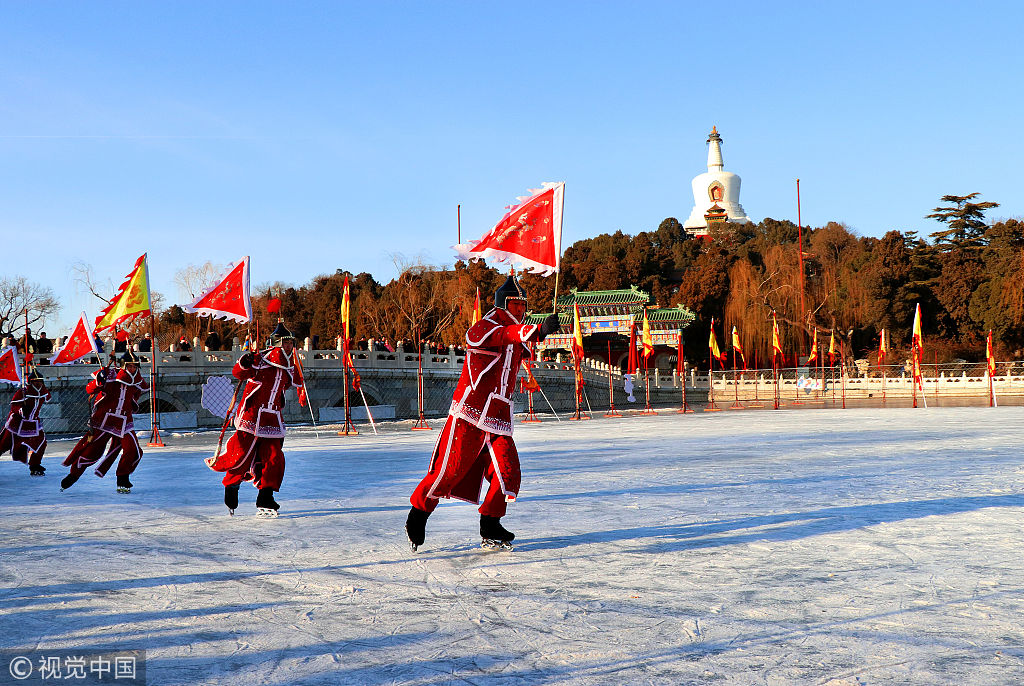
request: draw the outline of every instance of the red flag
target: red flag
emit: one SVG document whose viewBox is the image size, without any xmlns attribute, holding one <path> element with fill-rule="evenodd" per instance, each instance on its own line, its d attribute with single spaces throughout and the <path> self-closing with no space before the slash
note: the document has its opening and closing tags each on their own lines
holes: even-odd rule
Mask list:
<svg viewBox="0 0 1024 686">
<path fill-rule="evenodd" d="M 530 191 L 534 194 L 526 198 L 519 198 L 520 204 L 514 206 L 481 240 L 453 246 L 461 259 L 483 259 L 488 258 L 497 262 L 510 262 L 516 267 L 546 276 L 559 271 L 563 196 L 565 183 L 544 183 L 541 190 Z"/>
<path fill-rule="evenodd" d="M 4 382 L 15 385 L 21 385 L 23 382 L 21 368 L 15 346 L 9 346 L 0 351 L 0 382 Z"/>
<path fill-rule="evenodd" d="M 636 328 L 635 323 L 631 323 L 630 331 L 628 360 L 626 373 L 630 374 L 634 374 L 638 371 L 639 363 L 637 352 Z"/>
<path fill-rule="evenodd" d="M 682 330 L 678 330 L 678 335 L 677 350 L 678 348 L 677 363 L 677 372 L 682 375 L 685 371 L 685 367 L 683 343 L 683 337 Z"/>
<path fill-rule="evenodd" d="M 361 386 L 361 380 L 352 360 L 351 354 L 346 345 L 346 349 L 344 353 L 344 365 L 351 370 L 353 377 L 352 385 L 354 390 L 360 390 Z"/>
<path fill-rule="evenodd" d="M 62 346 L 50 360 L 51 365 L 65 365 L 70 364 L 89 354 L 100 355 L 92 328 L 86 314 L 83 312 L 72 333 Z"/>
<path fill-rule="evenodd" d="M 207 290 L 189 305 L 185 306 L 184 311 L 198 315 L 231 320 L 241 324 L 247 323 L 252 320 L 252 310 L 249 291 L 249 256 L 245 256 L 239 263 L 229 266 L 225 273 Z"/>
<path fill-rule="evenodd" d="M 267 303 L 267 312 L 272 314 L 280 311 L 281 306 L 281 302 L 280 298 L 273 297 L 269 299 Z"/>
<path fill-rule="evenodd" d="M 521 388 L 523 392 L 539 392 L 541 388 L 533 375 L 530 367 L 525 360 L 522 363 L 527 375 L 522 378 Z"/>
</svg>

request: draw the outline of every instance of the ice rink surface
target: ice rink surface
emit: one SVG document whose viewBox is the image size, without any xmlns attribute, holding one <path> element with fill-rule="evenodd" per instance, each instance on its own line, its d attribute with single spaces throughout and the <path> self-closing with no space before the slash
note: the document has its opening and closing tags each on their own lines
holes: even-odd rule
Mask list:
<svg viewBox="0 0 1024 686">
<path fill-rule="evenodd" d="M 475 507 L 446 500 L 429 520 L 425 548 L 413 555 L 402 530 L 412 489 L 424 473 L 437 431 L 344 437 L 292 433 L 285 443 L 288 466 L 276 521 L 255 517 L 255 490 L 246 484 L 237 516 L 228 517 L 219 476 L 205 468 L 217 436 L 168 439 L 169 448 L 147 450 L 129 495 L 116 495 L 113 474 L 101 480 L 88 473 L 67 493 L 57 491 L 70 443 L 51 444 L 45 478 L 30 478 L 24 465 L 0 462 L 0 649 L 145 649 L 150 683 L 239 685 L 346 684 L 1017 684 L 1024 683 L 1024 598 L 1022 430 L 1024 407 L 752 412 L 638 417 L 516 426 L 524 471 L 523 490 L 503 523 L 518 535 L 514 553 L 480 550 Z"/>
</svg>

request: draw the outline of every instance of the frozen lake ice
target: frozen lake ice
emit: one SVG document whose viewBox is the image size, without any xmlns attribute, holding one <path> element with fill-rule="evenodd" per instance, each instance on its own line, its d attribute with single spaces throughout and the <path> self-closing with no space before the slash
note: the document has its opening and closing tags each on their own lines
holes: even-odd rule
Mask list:
<svg viewBox="0 0 1024 686">
<path fill-rule="evenodd" d="M 522 493 L 502 523 L 518 534 L 514 553 L 480 550 L 474 506 L 444 501 L 429 521 L 425 548 L 411 554 L 402 531 L 410 492 L 424 473 L 436 432 L 401 432 L 353 437 L 291 435 L 284 441 L 288 464 L 277 520 L 255 518 L 255 490 L 245 485 L 236 517 L 226 515 L 219 478 L 201 462 L 212 453 L 216 435 L 168 440 L 169 448 L 147 450 L 128 496 L 114 493 L 114 479 L 87 475 L 69 492 L 57 492 L 69 443 L 51 444 L 46 478 L 29 478 L 24 465 L 0 462 L 0 609 L 0 648 L 23 651 L 145 649 L 151 684 L 691 684 L 1018 684 L 1024 681 L 1024 569 L 1020 539 L 1024 502 L 1020 446 L 1024 407 L 730 412 L 520 425 L 515 430 L 524 470 Z"/>
</svg>

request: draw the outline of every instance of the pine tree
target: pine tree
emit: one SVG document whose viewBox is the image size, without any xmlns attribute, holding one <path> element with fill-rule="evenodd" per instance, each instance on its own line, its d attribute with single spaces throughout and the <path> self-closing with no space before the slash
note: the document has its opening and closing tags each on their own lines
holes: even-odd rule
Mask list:
<svg viewBox="0 0 1024 686">
<path fill-rule="evenodd" d="M 968 202 L 981 194 L 976 192 L 964 196 L 946 195 L 942 197 L 942 202 L 955 204 L 955 206 L 934 208 L 933 213 L 925 216 L 946 224 L 949 228 L 930 234 L 936 246 L 944 250 L 982 247 L 984 243 L 984 236 L 987 226 L 984 220 L 984 211 L 999 206 L 997 202 Z"/>
</svg>

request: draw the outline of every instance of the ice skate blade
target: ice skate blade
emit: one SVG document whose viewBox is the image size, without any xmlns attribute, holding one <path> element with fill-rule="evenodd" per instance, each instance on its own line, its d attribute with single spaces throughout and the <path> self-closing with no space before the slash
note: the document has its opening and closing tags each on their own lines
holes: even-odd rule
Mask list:
<svg viewBox="0 0 1024 686">
<path fill-rule="evenodd" d="M 127 487 L 117 487 L 116 492 L 122 494 L 127 494 L 131 493 L 131 488 Z"/>
<path fill-rule="evenodd" d="M 234 516 L 234 509 L 230 509 L 229 507 L 229 516 Z"/>
<path fill-rule="evenodd" d="M 482 539 L 481 548 L 488 550 L 494 550 L 513 551 L 514 547 L 510 541 L 504 541 L 493 539 Z"/>
<path fill-rule="evenodd" d="M 262 518 L 278 518 L 278 511 L 270 508 L 257 508 L 257 517 Z"/>
<path fill-rule="evenodd" d="M 42 477 L 46 475 L 43 473 L 30 473 L 30 476 L 35 477 Z"/>
<path fill-rule="evenodd" d="M 410 543 L 411 552 L 416 553 L 418 552 L 419 545 L 411 542 Z"/>
</svg>

